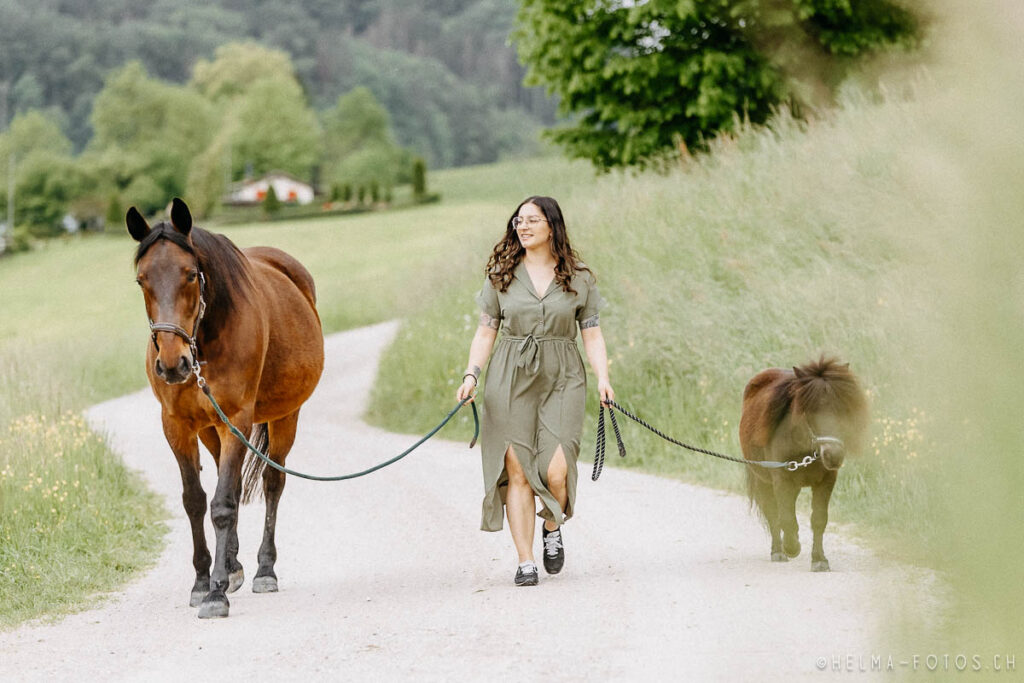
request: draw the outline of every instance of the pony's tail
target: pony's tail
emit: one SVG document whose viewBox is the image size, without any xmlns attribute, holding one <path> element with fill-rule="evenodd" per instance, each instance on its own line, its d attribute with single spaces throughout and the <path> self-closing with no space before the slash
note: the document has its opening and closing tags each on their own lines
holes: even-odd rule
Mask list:
<svg viewBox="0 0 1024 683">
<path fill-rule="evenodd" d="M 241 498 L 241 504 L 249 504 L 258 493 L 262 491 L 261 481 L 266 465 L 264 460 L 254 455 L 247 448 L 245 459 L 243 463 L 242 479 L 243 483 Z M 261 423 L 254 426 L 250 436 L 250 443 L 261 453 L 266 455 L 268 450 L 269 442 L 268 428 L 266 423 Z"/>
<path fill-rule="evenodd" d="M 756 491 L 759 481 L 753 470 L 753 466 L 746 466 L 746 485 L 748 501 L 748 509 L 755 511 L 763 525 L 768 526 L 767 518 L 760 502 L 757 497 Z"/>
</svg>

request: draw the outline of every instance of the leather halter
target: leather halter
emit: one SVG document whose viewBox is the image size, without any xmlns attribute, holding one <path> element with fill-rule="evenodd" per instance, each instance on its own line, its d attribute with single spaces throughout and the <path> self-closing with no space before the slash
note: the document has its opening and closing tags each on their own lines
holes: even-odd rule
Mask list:
<svg viewBox="0 0 1024 683">
<path fill-rule="evenodd" d="M 205 290 L 205 276 L 201 270 L 197 270 L 200 288 L 198 311 L 193 326 L 191 335 L 182 327 L 174 323 L 158 322 L 149 319 L 149 326 L 151 330 L 151 339 L 158 353 L 160 349 L 157 339 L 157 332 L 170 332 L 184 339 L 190 348 L 193 360 L 193 369 L 199 365 L 198 357 L 197 338 L 200 324 L 206 311 Z"/>
</svg>

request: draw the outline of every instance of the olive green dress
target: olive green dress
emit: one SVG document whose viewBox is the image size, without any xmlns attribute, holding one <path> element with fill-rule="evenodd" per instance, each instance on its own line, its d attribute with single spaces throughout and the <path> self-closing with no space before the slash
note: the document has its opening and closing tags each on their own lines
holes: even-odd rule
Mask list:
<svg viewBox="0 0 1024 683">
<path fill-rule="evenodd" d="M 483 312 L 501 321 L 501 333 L 490 360 L 484 381 L 481 438 L 484 490 L 481 529 L 498 532 L 503 527 L 503 509 L 508 480 L 503 459 L 511 443 L 531 487 L 544 504 L 539 516 L 559 524 L 573 515 L 577 478 L 577 462 L 586 398 L 586 372 L 575 340 L 578 323 L 595 316 L 604 303 L 590 271 L 577 271 L 570 283 L 575 293 L 564 291 L 554 280 L 543 295 L 538 297 L 524 264 L 518 264 L 506 292 L 498 292 L 487 278 L 476 300 Z M 547 486 L 547 470 L 558 444 L 562 446 L 568 468 L 567 483 L 568 502 L 564 513 Z"/>
</svg>

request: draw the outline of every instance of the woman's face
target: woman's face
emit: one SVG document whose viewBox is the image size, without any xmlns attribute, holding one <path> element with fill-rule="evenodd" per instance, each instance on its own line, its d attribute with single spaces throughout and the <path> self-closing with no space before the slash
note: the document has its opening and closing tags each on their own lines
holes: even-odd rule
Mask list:
<svg viewBox="0 0 1024 683">
<path fill-rule="evenodd" d="M 513 222 L 520 242 L 525 249 L 530 250 L 541 248 L 550 248 L 552 230 L 540 208 L 533 204 L 528 203 L 521 206 Z"/>
</svg>

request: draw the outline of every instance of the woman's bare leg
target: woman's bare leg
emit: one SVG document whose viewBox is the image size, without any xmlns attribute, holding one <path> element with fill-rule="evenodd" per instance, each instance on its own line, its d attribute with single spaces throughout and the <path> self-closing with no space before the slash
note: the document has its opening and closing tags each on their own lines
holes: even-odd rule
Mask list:
<svg viewBox="0 0 1024 683">
<path fill-rule="evenodd" d="M 511 445 L 505 455 L 505 465 L 508 476 L 508 490 L 506 496 L 506 513 L 510 530 L 520 563 L 528 561 L 533 562 L 534 521 L 536 513 L 534 493 L 527 480 Z"/>
<path fill-rule="evenodd" d="M 567 478 L 567 464 L 562 448 L 560 444 L 556 449 L 547 469 L 547 481 L 548 489 L 558 502 L 562 511 L 565 511 L 568 501 L 568 495 L 566 482 Z M 557 524 L 546 519 L 543 526 L 549 531 L 553 531 L 558 528 Z"/>
</svg>

